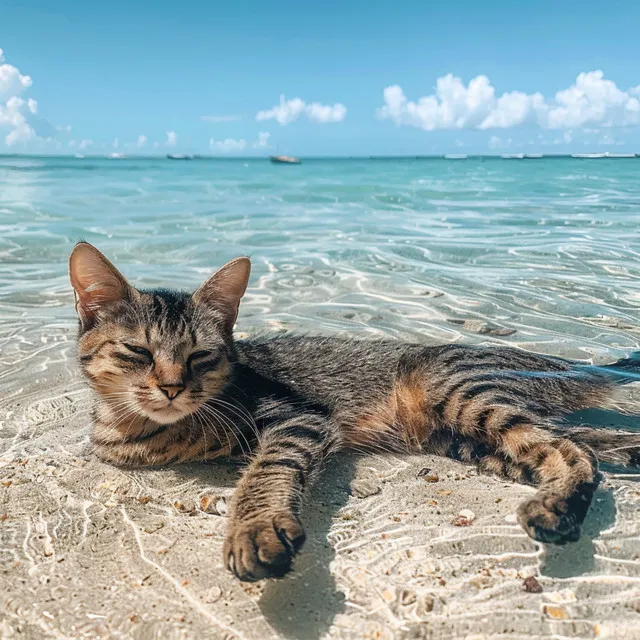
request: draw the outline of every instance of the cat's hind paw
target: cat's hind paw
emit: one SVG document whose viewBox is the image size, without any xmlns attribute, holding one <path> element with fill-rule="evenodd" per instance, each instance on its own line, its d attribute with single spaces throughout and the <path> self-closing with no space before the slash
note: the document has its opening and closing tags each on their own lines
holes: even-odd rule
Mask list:
<svg viewBox="0 0 640 640">
<path fill-rule="evenodd" d="M 235 574 L 237 578 L 243 581 L 255 581 L 267 578 L 276 578 L 284 576 L 290 569 L 295 555 L 303 545 L 306 534 L 297 518 L 289 514 L 267 514 L 248 520 L 232 521 L 224 544 L 223 555 L 226 567 Z"/>
<path fill-rule="evenodd" d="M 518 509 L 518 521 L 530 537 L 537 541 L 545 543 L 560 544 L 577 541 L 581 534 L 581 527 L 576 514 L 571 512 L 567 500 L 555 495 L 539 495 L 521 505 Z"/>
</svg>

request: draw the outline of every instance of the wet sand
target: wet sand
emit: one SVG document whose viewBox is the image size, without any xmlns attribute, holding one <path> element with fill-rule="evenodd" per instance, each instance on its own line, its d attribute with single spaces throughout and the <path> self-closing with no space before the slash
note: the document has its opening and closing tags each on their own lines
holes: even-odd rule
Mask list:
<svg viewBox="0 0 640 640">
<path fill-rule="evenodd" d="M 89 453 L 89 396 L 74 367 L 72 329 L 49 326 L 46 333 L 15 346 L 5 341 L 0 367 L 3 392 L 0 401 L 0 527 L 1 531 L 0 632 L 1 638 L 298 638 L 453 638 L 513 640 L 523 638 L 640 638 L 640 476 L 610 472 L 591 509 L 582 540 L 562 548 L 546 547 L 531 541 L 514 521 L 516 506 L 534 490 L 482 475 L 469 467 L 436 457 L 339 457 L 332 461 L 309 499 L 304 517 L 308 541 L 291 575 L 284 580 L 242 585 L 222 568 L 221 549 L 227 524 L 225 506 L 238 476 L 236 467 L 221 465 L 195 465 L 143 471 L 120 470 L 99 462 Z M 601 414 L 595 418 L 602 424 L 633 425 L 633 420 Z M 204 513 L 201 500 L 206 495 L 213 507 Z"/>
</svg>

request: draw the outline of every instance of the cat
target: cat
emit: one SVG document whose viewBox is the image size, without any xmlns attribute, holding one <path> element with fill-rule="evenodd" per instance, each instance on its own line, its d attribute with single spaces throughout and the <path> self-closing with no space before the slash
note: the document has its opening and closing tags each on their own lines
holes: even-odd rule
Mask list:
<svg viewBox="0 0 640 640">
<path fill-rule="evenodd" d="M 640 359 L 628 358 L 600 368 L 505 347 L 431 346 L 393 341 L 369 341 L 344 338 L 288 336 L 234 340 L 233 329 L 250 274 L 250 260 L 241 256 L 223 266 L 192 294 L 160 289 L 148 291 L 134 289 L 100 251 L 84 241 L 73 247 L 69 267 L 79 320 L 78 363 L 95 396 L 92 441 L 97 456 L 113 465 L 146 466 L 244 456 L 248 463 L 232 499 L 228 532 L 223 550 L 225 564 L 240 580 L 255 580 L 286 575 L 306 536 L 299 519 L 302 497 L 328 455 L 339 450 L 382 452 L 427 452 L 477 464 L 481 470 L 538 487 L 537 493 L 518 508 L 518 522 L 535 541 L 560 544 L 579 539 L 582 524 L 599 481 L 598 460 L 626 466 L 640 466 L 640 434 L 561 425 L 561 416 L 588 407 L 618 407 L 617 388 L 640 374 Z"/>
</svg>

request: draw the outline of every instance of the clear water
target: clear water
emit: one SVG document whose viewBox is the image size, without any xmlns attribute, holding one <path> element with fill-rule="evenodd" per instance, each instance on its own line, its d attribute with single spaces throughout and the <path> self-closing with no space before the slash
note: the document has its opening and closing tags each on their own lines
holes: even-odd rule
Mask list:
<svg viewBox="0 0 640 640">
<path fill-rule="evenodd" d="M 7 592 L 8 623 L 53 636 L 130 637 L 134 610 L 153 637 L 210 637 L 213 619 L 227 621 L 241 637 L 319 637 L 329 637 L 390 637 L 399 622 L 439 637 L 465 637 L 479 630 L 521 637 L 592 637 L 598 628 L 605 637 L 636 637 L 633 617 L 640 577 L 640 508 L 637 475 L 608 473 L 578 543 L 560 548 L 537 546 L 516 523 L 514 512 L 532 489 L 483 477 L 452 461 L 416 457 L 339 458 L 321 483 L 304 519 L 309 541 L 291 578 L 267 585 L 262 595 L 241 588 L 220 566 L 227 520 L 210 515 L 186 516 L 173 505 L 194 503 L 201 490 L 231 497 L 233 479 L 223 467 L 195 465 L 150 471 L 123 470 L 99 463 L 90 452 L 90 395 L 74 364 L 75 321 L 66 263 L 72 244 L 83 237 L 102 249 L 135 284 L 195 288 L 211 271 L 239 253 L 251 255 L 254 266 L 250 289 L 241 309 L 238 331 L 298 331 L 393 337 L 425 341 L 497 342 L 603 363 L 638 348 L 640 337 L 640 160 L 317 160 L 297 166 L 274 166 L 265 161 L 202 161 L 0 158 L 0 475 L 7 542 L 2 551 L 20 593 Z M 352 478 L 381 484 L 379 493 L 363 499 L 347 495 Z M 544 583 L 544 601 L 522 591 L 522 576 L 537 574 Z M 540 614 L 541 603 L 562 601 L 570 620 L 555 620 Z M 450 522 L 463 507 L 478 514 L 472 527 L 453 527 Z M 437 470 L 441 481 L 435 486 L 416 479 L 425 463 Z M 638 429 L 637 417 L 618 417 L 596 423 Z M 153 608 L 158 601 L 187 616 L 176 619 Z M 67 587 L 82 579 L 80 596 Z M 152 496 L 152 503 L 140 505 L 140 496 Z"/>
<path fill-rule="evenodd" d="M 135 284 L 195 288 L 210 272 L 235 255 L 248 254 L 254 263 L 251 285 L 241 311 L 238 330 L 293 330 L 393 336 L 428 341 L 500 342 L 600 362 L 638 348 L 640 328 L 640 160 L 582 160 L 552 157 L 538 160 L 468 159 L 309 160 L 298 166 L 273 165 L 263 159 L 178 162 L 161 159 L 4 158 L 0 160 L 0 343 L 8 352 L 21 342 L 33 343 L 52 330 L 70 331 L 75 323 L 65 261 L 72 246 L 81 237 L 97 245 Z"/>
</svg>

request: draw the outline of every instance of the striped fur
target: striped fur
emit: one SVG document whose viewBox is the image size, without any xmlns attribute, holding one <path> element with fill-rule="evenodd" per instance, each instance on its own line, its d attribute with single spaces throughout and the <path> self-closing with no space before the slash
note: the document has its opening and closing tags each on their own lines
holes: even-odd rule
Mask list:
<svg viewBox="0 0 640 640">
<path fill-rule="evenodd" d="M 562 416 L 580 409 L 613 405 L 620 384 L 637 378 L 640 362 L 630 359 L 600 369 L 508 348 L 479 348 L 459 345 L 427 346 L 390 341 L 370 342 L 336 338 L 290 337 L 233 341 L 232 328 L 249 275 L 248 260 L 239 258 L 215 273 L 194 295 L 161 290 L 146 292 L 133 289 L 106 258 L 91 246 L 81 242 L 71 255 L 70 268 L 80 320 L 79 363 L 96 396 L 93 442 L 97 455 L 113 464 L 139 466 L 212 459 L 221 456 L 243 456 L 248 463 L 233 499 L 229 531 L 224 550 L 226 564 L 240 579 L 249 580 L 284 575 L 305 537 L 298 517 L 303 496 L 327 456 L 340 449 L 360 451 L 430 452 L 477 464 L 484 471 L 539 487 L 538 493 L 518 510 L 522 527 L 536 540 L 559 543 L 576 540 L 599 479 L 597 458 L 629 466 L 640 464 L 640 434 L 563 427 Z"/>
</svg>

